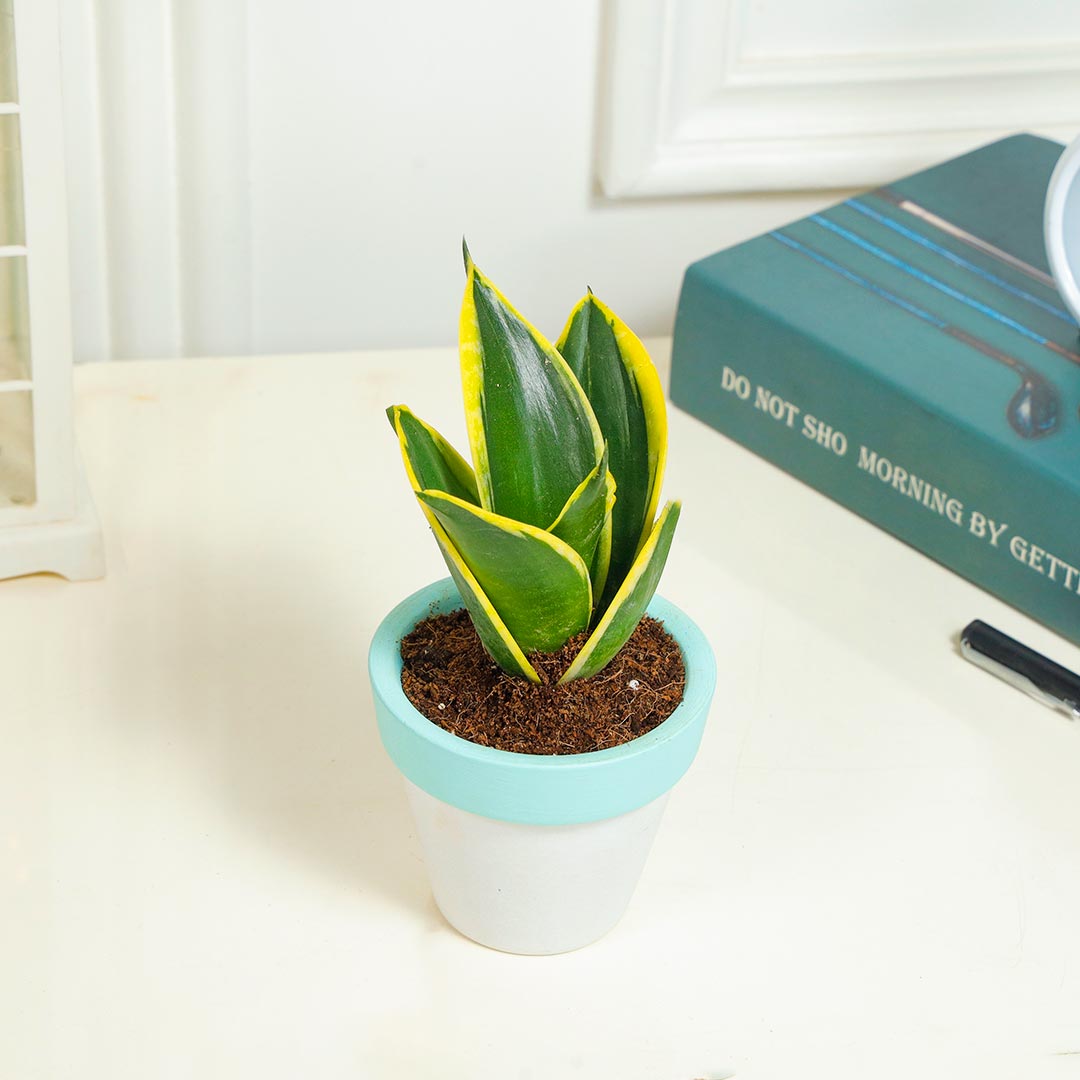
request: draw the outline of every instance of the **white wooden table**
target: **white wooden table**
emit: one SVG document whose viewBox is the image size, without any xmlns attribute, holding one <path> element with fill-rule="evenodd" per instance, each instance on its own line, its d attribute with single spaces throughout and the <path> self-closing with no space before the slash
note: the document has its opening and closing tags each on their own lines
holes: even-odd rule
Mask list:
<svg viewBox="0 0 1080 1080">
<path fill-rule="evenodd" d="M 3 677 L 0 756 L 0 1076 L 5 1080 L 148 1080 L 160 1078 L 417 1078 L 444 1080 L 693 1080 L 697 1078 L 1047 1078 L 1080 1077 L 1080 730 L 958 658 L 953 637 L 977 615 L 1077 668 L 1080 651 L 687 417 L 673 410 L 667 492 L 686 504 L 662 591 L 698 619 L 719 654 L 719 693 L 698 761 L 676 791 L 636 899 L 621 926 L 594 947 L 558 958 L 517 958 L 481 949 L 448 929 L 431 902 L 399 779 L 379 746 L 366 681 L 366 645 L 383 612 L 408 592 L 445 573 L 406 483 L 383 407 L 403 400 L 465 447 L 455 353 L 433 351 L 102 365 L 77 371 L 78 432 L 107 540 L 110 575 L 96 584 L 37 577 L 0 583 Z"/>
</svg>

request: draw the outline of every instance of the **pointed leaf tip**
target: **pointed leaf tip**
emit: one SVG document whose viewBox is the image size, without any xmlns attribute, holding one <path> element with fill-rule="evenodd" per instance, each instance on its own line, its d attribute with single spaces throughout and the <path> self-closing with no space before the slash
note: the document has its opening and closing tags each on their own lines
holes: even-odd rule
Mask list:
<svg viewBox="0 0 1080 1080">
<path fill-rule="evenodd" d="M 463 235 L 462 242 L 462 252 L 463 260 L 466 272 L 467 274 L 473 262 L 467 243 L 466 239 Z"/>
<path fill-rule="evenodd" d="M 400 405 L 389 410 L 394 429 L 398 436 L 407 475 L 414 491 L 429 489 L 447 492 L 475 505 L 479 500 L 475 476 L 471 467 L 441 434 L 414 414 L 406 406 Z"/>
<path fill-rule="evenodd" d="M 598 603 L 601 610 L 606 608 L 646 539 L 656 511 L 666 452 L 666 418 L 664 394 L 654 366 L 637 336 L 591 290 L 574 309 L 556 345 L 587 394 L 609 446 L 611 469 L 619 489 L 613 513 L 611 561 L 606 588 Z"/>
<path fill-rule="evenodd" d="M 597 465 L 603 453 L 603 437 L 590 403 L 566 360 L 546 338 L 516 310 L 488 277 L 471 265 L 463 299 L 460 323 L 460 358 L 468 435 L 483 507 L 498 513 L 544 529 L 556 518 L 575 489 Z"/>
</svg>

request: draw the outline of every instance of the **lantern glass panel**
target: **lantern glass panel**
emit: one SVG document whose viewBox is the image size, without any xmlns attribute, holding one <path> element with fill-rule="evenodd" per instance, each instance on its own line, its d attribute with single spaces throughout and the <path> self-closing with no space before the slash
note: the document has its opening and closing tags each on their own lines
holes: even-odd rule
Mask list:
<svg viewBox="0 0 1080 1080">
<path fill-rule="evenodd" d="M 27 274 L 26 256 L 0 258 L 0 393 L 4 392 L 1 384 L 15 380 L 28 380 L 31 376 Z"/>
<path fill-rule="evenodd" d="M 0 102 L 15 103 L 18 99 L 17 94 L 13 0 L 0 0 Z"/>
<path fill-rule="evenodd" d="M 0 247 L 23 245 L 25 241 L 25 233 L 19 118 L 19 114 L 0 114 Z"/>
<path fill-rule="evenodd" d="M 0 392 L 0 509 L 30 505 L 36 501 L 32 395 L 30 391 Z"/>
</svg>

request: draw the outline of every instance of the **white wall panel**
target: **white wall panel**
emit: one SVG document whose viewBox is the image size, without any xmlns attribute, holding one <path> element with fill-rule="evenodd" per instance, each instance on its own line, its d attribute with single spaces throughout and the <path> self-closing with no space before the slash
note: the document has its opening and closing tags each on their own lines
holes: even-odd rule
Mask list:
<svg viewBox="0 0 1080 1080">
<path fill-rule="evenodd" d="M 908 0 L 893 4 L 869 3 L 865 0 L 818 0 L 814 3 L 798 3 L 791 0 L 735 0 L 736 36 L 740 59 L 747 61 L 770 61 L 782 58 L 889 57 L 923 56 L 934 54 L 956 58 L 999 49 L 1040 50 L 1046 46 L 1080 41 L 1080 7 L 1072 0 L 983 0 L 979 3 L 955 3 L 942 0 Z"/>
<path fill-rule="evenodd" d="M 179 285 L 181 311 L 181 352 L 186 355 L 241 354 L 251 352 L 252 332 L 251 190 L 249 124 L 250 88 L 248 4 L 231 0 L 173 0 L 173 18 L 177 211 L 180 250 Z"/>
<path fill-rule="evenodd" d="M 586 283 L 574 273 L 587 209 L 596 41 L 595 12 L 564 0 L 550 5 L 545 19 L 531 6 L 483 0 L 457 4 L 383 5 L 313 3 L 298 20 L 296 5 L 286 0 L 265 0 L 252 8 L 252 53 L 257 69 L 252 88 L 253 265 L 258 349 L 294 349 L 453 340 L 463 281 L 460 248 L 465 233 L 480 264 L 515 288 L 523 304 L 548 300 L 548 315 L 560 318 Z M 566 249 L 571 266 L 560 267 L 559 249 Z"/>
<path fill-rule="evenodd" d="M 251 333 L 247 117 L 248 113 L 247 4 L 241 0 L 64 0 L 61 5 L 73 274 L 73 314 L 76 354 L 80 360 L 249 352 Z"/>
<path fill-rule="evenodd" d="M 607 98 L 605 153 L 600 166 L 605 191 L 612 196 L 674 195 L 866 185 L 881 182 L 1015 130 L 1033 130 L 1067 139 L 1080 127 L 1080 8 L 1063 0 L 1028 0 L 1024 5 L 994 0 L 976 6 L 959 0 L 917 0 L 892 6 L 845 0 L 657 0 L 653 3 L 615 2 L 612 7 L 612 56 Z"/>
<path fill-rule="evenodd" d="M 74 354 L 81 361 L 109 360 L 113 354 L 111 308 L 109 292 L 111 270 L 107 246 L 98 70 L 97 23 L 94 0 L 61 0 L 59 7 L 64 85 L 63 105 L 68 179 L 67 183 L 71 256 L 71 312 Z"/>
<path fill-rule="evenodd" d="M 682 271 L 694 259 L 808 212 L 836 198 L 825 190 L 884 179 L 1010 129 L 1042 127 L 1067 136 L 1080 120 L 1079 17 L 1063 0 L 1028 0 L 1021 17 L 996 0 L 979 20 L 981 37 L 965 46 L 968 0 L 919 0 L 892 6 L 832 0 L 809 6 L 788 0 L 556 0 L 539 7 L 482 0 L 377 5 L 334 0 L 63 0 L 76 354 L 85 359 L 445 344 L 454 340 L 461 285 L 460 238 L 465 233 L 479 262 L 552 335 L 585 285 L 590 284 L 645 334 L 669 332 Z M 630 199 L 732 192 L 721 197 Z"/>
<path fill-rule="evenodd" d="M 466 233 L 478 259 L 547 331 L 557 334 L 569 308 L 589 282 L 643 333 L 669 332 L 682 272 L 689 261 L 824 204 L 825 194 L 616 205 L 596 189 L 597 97 L 607 39 L 599 0 L 553 0 L 542 9 L 487 0 L 376 6 L 344 0 L 258 0 L 62 0 L 76 357 L 89 359 L 445 344 L 455 340 L 462 279 L 459 240 Z"/>
<path fill-rule="evenodd" d="M 182 332 L 179 201 L 176 149 L 176 74 L 173 61 L 172 6 L 169 0 L 100 0 L 96 5 L 101 149 L 105 237 L 109 279 L 109 315 L 113 353 L 120 356 L 174 355 L 183 348 Z M 78 183 L 77 162 L 68 162 L 72 184 Z"/>
</svg>

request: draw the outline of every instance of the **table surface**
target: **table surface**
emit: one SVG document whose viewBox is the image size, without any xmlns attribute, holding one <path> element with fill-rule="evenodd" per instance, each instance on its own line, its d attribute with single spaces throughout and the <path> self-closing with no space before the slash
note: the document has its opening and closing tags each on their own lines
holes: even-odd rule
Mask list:
<svg viewBox="0 0 1080 1080">
<path fill-rule="evenodd" d="M 696 618 L 717 650 L 719 687 L 699 758 L 675 791 L 638 892 L 624 921 L 599 944 L 563 957 L 518 958 L 477 947 L 446 926 L 432 903 L 399 777 L 379 746 L 367 684 L 366 648 L 379 619 L 399 598 L 446 572 L 407 485 L 383 408 L 402 400 L 464 446 L 456 359 L 452 349 L 86 366 L 76 371 L 77 430 L 107 541 L 109 576 L 78 585 L 45 575 L 0 583 L 0 644 L 5 658 L 0 793 L 0 1077 L 11 1080 L 245 1077 L 692 1080 L 696 1078 L 1080 1078 L 1080 730 L 958 657 L 956 632 L 978 616 L 1076 668 L 1080 650 L 676 410 L 671 411 L 667 494 L 685 505 L 661 591 Z"/>
</svg>

